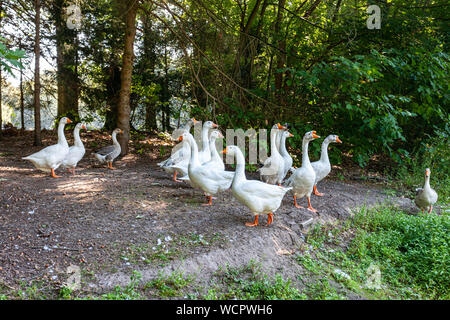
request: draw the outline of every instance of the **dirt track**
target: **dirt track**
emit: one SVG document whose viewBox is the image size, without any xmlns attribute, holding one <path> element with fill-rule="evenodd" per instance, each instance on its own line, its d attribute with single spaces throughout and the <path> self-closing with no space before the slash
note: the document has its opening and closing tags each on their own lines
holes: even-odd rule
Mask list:
<svg viewBox="0 0 450 320">
<path fill-rule="evenodd" d="M 115 162 L 117 170 L 111 171 L 97 165 L 89 154 L 89 147 L 98 145 L 88 142 L 86 156 L 80 163 L 75 176 L 61 171 L 63 178 L 54 179 L 39 171 L 21 157 L 38 150 L 31 145 L 32 138 L 11 137 L 0 145 L 0 281 L 14 289 L 20 279 L 28 282 L 38 279 L 48 280 L 56 286 L 67 280 L 66 268 L 70 265 L 81 266 L 83 290 L 101 292 L 116 285 L 127 285 L 133 270 L 139 270 L 146 282 L 162 271 L 169 273 L 174 270 L 196 275 L 197 281 L 205 283 L 218 268 L 227 264 L 234 266 L 246 265 L 252 259 L 261 263 L 262 268 L 269 274 L 280 273 L 287 278 L 294 278 L 303 272 L 292 256 L 303 242 L 307 231 L 314 223 L 349 217 L 352 208 L 388 201 L 393 201 L 409 210 L 414 206 L 409 199 L 387 197 L 379 188 L 358 183 L 327 180 L 319 184 L 319 190 L 325 193 L 324 197 L 313 197 L 312 204 L 320 212 L 318 216 L 304 209 L 298 209 L 293 206 L 291 194 L 286 196 L 280 209 L 275 213 L 274 224 L 265 228 L 266 217 L 260 219 L 261 226 L 251 229 L 243 224 L 252 219 L 247 208 L 239 204 L 228 191 L 218 196 L 212 207 L 201 206 L 205 199 L 201 192 L 183 183 L 176 183 L 156 165 L 158 161 L 156 153 L 160 146 L 147 145 L 143 156 L 129 155 Z M 48 133 L 45 145 L 54 139 L 53 133 Z M 92 135 L 82 134 L 84 141 L 91 141 Z M 257 178 L 256 174 L 247 174 L 247 178 Z M 306 200 L 302 198 L 300 205 L 306 205 Z M 309 220 L 313 222 L 305 226 L 301 225 Z M 105 140 L 99 144 L 109 143 Z"/>
</svg>

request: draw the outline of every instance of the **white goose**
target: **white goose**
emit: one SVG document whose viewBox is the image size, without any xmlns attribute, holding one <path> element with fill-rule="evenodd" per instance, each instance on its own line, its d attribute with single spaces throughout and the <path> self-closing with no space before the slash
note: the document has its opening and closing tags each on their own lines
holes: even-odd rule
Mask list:
<svg viewBox="0 0 450 320">
<path fill-rule="evenodd" d="M 279 131 L 287 128 L 277 123 L 272 127 L 270 137 L 271 149 L 271 156 L 264 161 L 264 166 L 257 170 L 260 172 L 260 180 L 267 183 L 272 184 L 281 184 L 282 178 L 284 171 L 284 160 L 279 151 L 277 147 L 277 136 Z"/>
<path fill-rule="evenodd" d="M 318 196 L 323 196 L 323 193 L 318 192 L 317 187 L 317 183 L 324 179 L 331 171 L 331 166 L 328 155 L 328 149 L 329 143 L 342 143 L 342 142 L 337 135 L 330 135 L 326 137 L 322 143 L 321 150 L 321 156 L 319 160 L 311 163 L 312 166 L 316 174 L 316 177 L 313 189 L 313 193 Z"/>
<path fill-rule="evenodd" d="M 425 187 L 416 189 L 416 194 L 415 203 L 424 213 L 424 210 L 428 210 L 428 213 L 431 213 L 433 208 L 433 204 L 437 202 L 438 196 L 435 190 L 432 189 L 430 185 L 430 179 L 431 171 L 428 167 L 425 172 L 425 181 L 424 186 Z"/>
<path fill-rule="evenodd" d="M 191 155 L 188 167 L 188 173 L 191 185 L 204 191 L 209 200 L 205 205 L 212 205 L 212 196 L 218 193 L 226 190 L 230 188 L 234 173 L 227 171 L 217 169 L 207 165 L 205 166 L 200 163 L 199 158 L 198 146 L 193 137 L 190 133 L 185 132 L 179 137 L 180 141 L 186 140 L 190 144 L 191 150 Z"/>
<path fill-rule="evenodd" d="M 202 133 L 202 149 L 203 150 L 199 151 L 198 157 L 201 164 L 202 164 L 211 160 L 211 153 L 209 145 L 209 129 L 216 128 L 218 127 L 218 125 L 211 121 L 207 121 L 203 124 Z"/>
<path fill-rule="evenodd" d="M 280 186 L 272 185 L 256 180 L 247 180 L 245 174 L 245 159 L 240 149 L 236 146 L 232 145 L 221 151 L 226 154 L 234 155 L 236 159 L 236 168 L 231 188 L 234 196 L 239 202 L 248 207 L 255 218 L 253 223 L 246 223 L 246 226 L 254 227 L 258 225 L 258 218 L 260 214 L 268 214 L 268 219 L 267 226 L 273 222 L 273 213 L 280 207 L 282 199 L 287 192 L 293 188 L 285 188 Z"/>
<path fill-rule="evenodd" d="M 75 174 L 75 168 L 77 164 L 83 157 L 85 153 L 85 149 L 83 144 L 80 138 L 80 130 L 83 129 L 87 130 L 84 124 L 78 122 L 74 129 L 74 145 L 69 148 L 69 152 L 66 156 L 61 166 L 68 169 L 73 174 Z"/>
<path fill-rule="evenodd" d="M 316 213 L 318 211 L 311 207 L 310 196 L 312 192 L 316 176 L 315 172 L 310 162 L 308 152 L 308 146 L 309 142 L 320 137 L 316 135 L 316 131 L 310 131 L 305 134 L 303 139 L 302 148 L 302 166 L 294 171 L 294 172 L 291 176 L 287 181 L 286 185 L 293 187 L 294 197 L 294 205 L 298 208 L 303 208 L 297 204 L 297 197 L 307 197 L 308 205 L 307 209 L 311 211 Z"/>
<path fill-rule="evenodd" d="M 177 174 L 180 174 L 182 176 L 187 176 L 187 167 L 189 162 L 190 154 L 190 147 L 188 143 L 184 141 L 177 145 L 173 148 L 171 156 L 167 159 L 157 164 L 168 173 L 173 175 L 173 181 L 178 182 L 183 182 L 177 179 Z M 191 127 L 198 122 L 195 118 L 190 118 L 182 128 L 176 129 L 172 135 L 172 138 L 178 139 L 179 135 L 185 131 L 190 132 Z M 179 166 L 181 169 L 177 169 L 173 166 Z"/>
<path fill-rule="evenodd" d="M 55 175 L 55 171 L 61 164 L 65 158 L 69 151 L 69 147 L 66 139 L 64 135 L 64 128 L 66 124 L 71 123 L 71 119 L 64 117 L 60 119 L 58 127 L 58 143 L 47 147 L 29 156 L 21 158 L 23 159 L 31 161 L 37 169 L 46 172 L 50 172 L 52 177 L 56 178 L 60 176 Z"/>
<path fill-rule="evenodd" d="M 279 132 L 280 138 L 280 153 L 283 158 L 284 162 L 284 170 L 281 181 L 284 180 L 284 179 L 292 166 L 293 162 L 292 158 L 288 152 L 286 148 L 286 139 L 290 137 L 291 137 L 295 136 L 287 131 L 281 131 Z"/>
<path fill-rule="evenodd" d="M 216 139 L 225 137 L 217 130 L 213 130 L 210 135 L 209 140 L 209 147 L 211 155 L 211 160 L 202 164 L 203 167 L 209 167 L 214 170 L 221 170 L 221 171 L 225 170 L 225 166 L 221 156 L 218 152 L 216 146 Z M 185 181 L 190 182 L 188 171 L 188 167 L 190 160 L 188 157 L 187 161 L 183 161 L 178 164 L 174 165 L 173 168 L 178 171 L 182 172 L 183 176 L 180 179 L 180 181 Z M 181 142 L 184 143 L 188 146 L 190 151 L 190 144 L 186 141 Z"/>
</svg>

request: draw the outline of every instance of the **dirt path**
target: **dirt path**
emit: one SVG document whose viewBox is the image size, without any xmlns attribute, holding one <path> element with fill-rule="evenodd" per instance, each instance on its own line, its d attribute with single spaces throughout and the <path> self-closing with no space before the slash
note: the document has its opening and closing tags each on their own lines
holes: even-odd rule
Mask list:
<svg viewBox="0 0 450 320">
<path fill-rule="evenodd" d="M 263 269 L 269 274 L 280 273 L 287 278 L 295 278 L 304 271 L 291 257 L 303 242 L 307 231 L 314 223 L 349 217 L 352 208 L 388 201 L 392 201 L 406 208 L 413 208 L 410 199 L 388 197 L 378 188 L 362 184 L 327 180 L 321 183 L 319 189 L 325 196 L 312 198 L 313 206 L 321 212 L 319 216 L 293 206 L 291 194 L 286 196 L 270 227 L 247 228 L 244 223 L 252 219 L 247 208 L 239 204 L 228 191 L 218 196 L 212 207 L 200 206 L 206 200 L 200 191 L 194 190 L 186 184 L 173 182 L 167 174 L 156 165 L 158 161 L 156 154 L 160 147 L 147 148 L 143 156 L 129 155 L 116 162 L 117 170 L 111 171 L 97 165 L 89 155 L 91 144 L 87 143 L 88 151 L 79 166 L 75 176 L 62 172 L 63 178 L 53 179 L 37 170 L 21 157 L 36 151 L 29 140 L 15 137 L 0 145 L 0 282 L 14 289 L 19 281 L 45 280 L 56 286 L 60 285 L 67 279 L 66 268 L 71 265 L 79 266 L 82 271 L 83 290 L 97 292 L 128 283 L 133 270 L 139 270 L 145 282 L 155 277 L 160 272 L 169 273 L 175 270 L 194 275 L 199 283 L 207 283 L 213 273 L 225 265 L 242 266 L 252 260 L 260 262 Z M 257 178 L 256 174 L 247 174 L 248 178 Z M 50 133 L 46 145 L 54 138 Z M 267 219 L 263 217 L 259 220 L 264 225 Z"/>
</svg>

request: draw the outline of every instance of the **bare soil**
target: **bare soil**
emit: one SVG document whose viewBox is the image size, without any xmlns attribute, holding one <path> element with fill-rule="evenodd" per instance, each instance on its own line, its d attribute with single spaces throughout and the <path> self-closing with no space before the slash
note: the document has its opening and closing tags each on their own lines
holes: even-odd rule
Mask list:
<svg viewBox="0 0 450 320">
<path fill-rule="evenodd" d="M 411 211 L 415 210 L 410 199 L 394 197 L 386 194 L 380 186 L 351 180 L 351 174 L 359 170 L 335 168 L 329 178 L 319 184 L 319 190 L 326 196 L 312 198 L 313 207 L 319 211 L 319 215 L 293 207 L 292 196 L 288 194 L 274 217 L 274 223 L 266 228 L 266 217 L 261 217 L 259 227 L 250 228 L 243 225 L 252 219 L 247 208 L 239 204 L 228 191 L 218 196 L 211 207 L 201 206 L 206 200 L 201 191 L 195 190 L 185 183 L 177 183 L 156 165 L 165 149 L 164 158 L 168 156 L 171 144 L 153 136 L 143 135 L 132 142 L 131 153 L 115 162 L 116 170 L 109 170 L 96 163 L 90 151 L 111 142 L 108 133 L 92 131 L 81 133 L 86 149 L 85 158 L 79 163 L 75 176 L 58 168 L 61 178 L 56 179 L 38 170 L 29 162 L 20 158 L 41 149 L 33 146 L 32 132 L 26 132 L 20 136 L 5 137 L 0 143 L 0 284 L 16 289 L 21 281 L 29 283 L 35 280 L 43 280 L 56 288 L 67 280 L 67 266 L 78 265 L 82 271 L 82 291 L 94 293 L 105 292 L 115 286 L 128 284 L 133 270 L 139 270 L 145 282 L 154 279 L 160 272 L 169 273 L 175 270 L 193 275 L 198 283 L 206 285 L 214 273 L 222 266 L 243 266 L 253 260 L 261 264 L 264 271 L 270 274 L 280 273 L 285 278 L 296 279 L 305 271 L 292 257 L 296 255 L 312 225 L 349 217 L 354 208 L 390 201 Z M 43 133 L 45 146 L 56 142 L 56 132 L 48 131 Z M 247 178 L 258 179 L 258 174 L 248 172 Z M 345 180 L 336 179 L 337 170 Z M 306 206 L 306 200 L 302 199 L 300 204 Z M 66 136 L 71 137 L 71 133 L 66 130 Z"/>
</svg>

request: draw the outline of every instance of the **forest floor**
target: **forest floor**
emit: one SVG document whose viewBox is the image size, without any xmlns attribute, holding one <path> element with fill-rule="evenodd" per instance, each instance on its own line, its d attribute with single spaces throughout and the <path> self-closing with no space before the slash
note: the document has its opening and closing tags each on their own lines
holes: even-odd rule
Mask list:
<svg viewBox="0 0 450 320">
<path fill-rule="evenodd" d="M 201 206 L 206 200 L 202 193 L 186 184 L 173 182 L 170 176 L 157 166 L 157 162 L 169 155 L 171 143 L 157 137 L 141 136 L 132 143 L 132 152 L 114 163 L 116 170 L 108 170 L 94 161 L 91 150 L 110 143 L 108 134 L 93 131 L 81 133 L 86 149 L 85 158 L 79 163 L 75 176 L 59 168 L 60 178 L 56 179 L 38 170 L 29 162 L 20 158 L 40 149 L 33 146 L 33 137 L 31 131 L 19 136 L 7 137 L 0 142 L 0 296 L 24 298 L 39 297 L 39 292 L 44 292 L 49 298 L 69 280 L 68 266 L 81 269 L 81 287 L 76 297 L 98 297 L 114 290 L 115 286 L 126 287 L 135 274 L 139 275 L 139 282 L 151 284 L 145 298 L 171 297 L 206 298 L 211 297 L 212 288 L 225 285 L 218 277 L 221 272 L 249 270 L 256 265 L 262 273 L 271 276 L 279 275 L 300 289 L 306 286 L 309 280 L 306 269 L 295 259 L 307 246 L 308 231 L 317 223 L 333 222 L 350 217 L 357 208 L 389 202 L 411 213 L 418 212 L 410 199 L 396 196 L 395 192 L 379 183 L 370 183 L 360 178 L 366 174 L 356 167 L 335 167 L 328 179 L 320 183 L 319 189 L 326 196 L 312 198 L 312 205 L 319 211 L 319 215 L 294 207 L 290 193 L 285 197 L 270 226 L 265 226 L 266 217 L 261 217 L 259 227 L 250 228 L 243 225 L 252 219 L 247 208 L 239 204 L 229 191 L 217 196 L 213 206 Z M 43 131 L 44 146 L 56 142 L 56 133 Z M 363 299 L 368 298 L 342 288 L 344 297 L 351 299 Z M 257 173 L 247 173 L 247 178 L 258 179 Z M 300 205 L 306 205 L 306 200 L 302 198 Z M 163 288 L 175 288 L 172 292 Z"/>
</svg>

